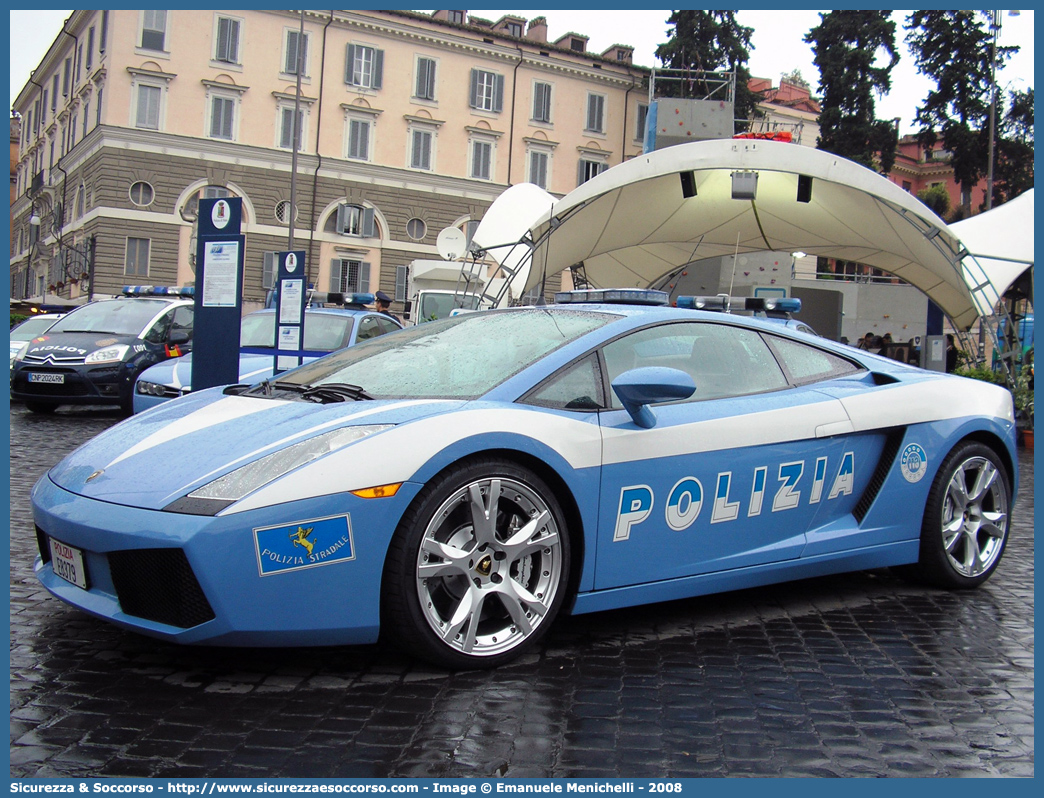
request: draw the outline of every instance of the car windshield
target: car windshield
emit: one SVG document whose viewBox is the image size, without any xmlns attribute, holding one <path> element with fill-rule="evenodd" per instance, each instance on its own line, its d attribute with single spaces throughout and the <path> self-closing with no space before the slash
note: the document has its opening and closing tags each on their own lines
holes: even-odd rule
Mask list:
<svg viewBox="0 0 1044 798">
<path fill-rule="evenodd" d="M 55 323 L 56 319 L 53 315 L 43 317 L 32 317 L 22 322 L 10 331 L 10 339 L 14 341 L 28 341 L 47 330 Z"/>
<path fill-rule="evenodd" d="M 572 310 L 516 309 L 467 314 L 411 327 L 392 335 L 375 338 L 282 375 L 280 381 L 303 385 L 349 384 L 359 386 L 374 398 L 419 398 L 464 399 L 476 398 L 556 349 L 616 319 L 612 314 Z"/>
<path fill-rule="evenodd" d="M 126 298 L 128 299 L 105 300 L 87 304 L 67 314 L 50 328 L 49 333 L 85 332 L 140 336 L 147 324 L 170 303 L 165 301 L 141 298 Z"/>
<path fill-rule="evenodd" d="M 304 328 L 304 349 L 312 351 L 332 351 L 341 347 L 343 341 L 347 341 L 354 322 L 353 316 L 322 313 L 306 313 Z M 240 346 L 243 347 L 275 349 L 275 313 L 256 313 L 245 316 L 242 320 Z"/>
</svg>

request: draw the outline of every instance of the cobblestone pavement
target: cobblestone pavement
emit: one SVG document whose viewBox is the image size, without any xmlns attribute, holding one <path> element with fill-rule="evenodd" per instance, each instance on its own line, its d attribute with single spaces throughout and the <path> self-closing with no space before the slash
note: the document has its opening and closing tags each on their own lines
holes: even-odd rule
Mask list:
<svg viewBox="0 0 1044 798">
<path fill-rule="evenodd" d="M 659 776 L 1033 776 L 1033 453 L 1021 452 L 1022 483 L 1010 545 L 997 575 L 981 590 L 959 594 L 911 586 L 886 571 L 868 572 L 560 620 L 538 653 L 494 672 L 443 673 L 382 647 L 269 650 L 184 648 L 126 633 L 63 605 L 40 588 L 30 569 L 36 548 L 27 497 L 34 480 L 67 451 L 118 420 L 113 414 L 83 410 L 36 418 L 17 405 L 11 411 L 11 776 L 299 777 L 462 776 L 552 777 Z"/>
</svg>

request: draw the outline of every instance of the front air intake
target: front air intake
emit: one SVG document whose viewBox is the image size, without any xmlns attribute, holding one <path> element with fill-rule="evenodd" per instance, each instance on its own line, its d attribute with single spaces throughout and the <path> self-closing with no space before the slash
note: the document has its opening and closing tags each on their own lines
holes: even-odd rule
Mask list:
<svg viewBox="0 0 1044 798">
<path fill-rule="evenodd" d="M 214 619 L 215 615 L 200 586 L 183 551 L 176 548 L 163 549 L 144 549 L 113 552 L 108 554 L 111 576 L 121 608 L 125 614 L 181 628 L 190 628 Z"/>
</svg>

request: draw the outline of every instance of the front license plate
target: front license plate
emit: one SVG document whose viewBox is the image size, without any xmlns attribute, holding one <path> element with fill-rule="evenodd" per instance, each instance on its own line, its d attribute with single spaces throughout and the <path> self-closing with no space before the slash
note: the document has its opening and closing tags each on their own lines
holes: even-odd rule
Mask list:
<svg viewBox="0 0 1044 798">
<path fill-rule="evenodd" d="M 87 585 L 86 571 L 84 565 L 82 551 L 69 545 L 50 538 L 49 543 L 52 556 L 52 568 L 56 575 L 81 588 L 86 589 Z"/>
<path fill-rule="evenodd" d="M 28 376 L 29 382 L 34 383 L 63 384 L 65 375 L 61 373 L 44 373 L 30 372 Z"/>
</svg>

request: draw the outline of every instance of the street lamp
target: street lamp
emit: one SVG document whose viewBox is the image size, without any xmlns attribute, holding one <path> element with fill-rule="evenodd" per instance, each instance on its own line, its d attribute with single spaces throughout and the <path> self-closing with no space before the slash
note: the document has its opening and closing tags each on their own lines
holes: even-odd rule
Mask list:
<svg viewBox="0 0 1044 798">
<path fill-rule="evenodd" d="M 990 11 L 991 17 L 990 27 L 992 32 L 991 51 L 991 94 L 989 124 L 988 165 L 986 200 L 986 211 L 992 209 L 994 176 L 997 95 L 996 67 L 997 63 L 997 51 L 1003 13 L 999 10 Z M 1008 11 L 1009 16 L 1018 16 L 1020 12 L 1016 10 Z"/>
<path fill-rule="evenodd" d="M 82 247 L 63 243 L 61 229 L 60 210 L 56 208 L 51 214 L 51 226 L 56 239 L 55 243 L 62 256 L 62 282 L 75 282 L 82 283 L 86 281 L 88 302 L 93 301 L 95 256 L 96 252 L 96 237 L 93 233 L 87 238 Z M 28 223 L 35 228 L 41 227 L 43 220 L 34 208 Z M 39 242 L 40 236 L 39 231 L 36 237 Z"/>
</svg>

